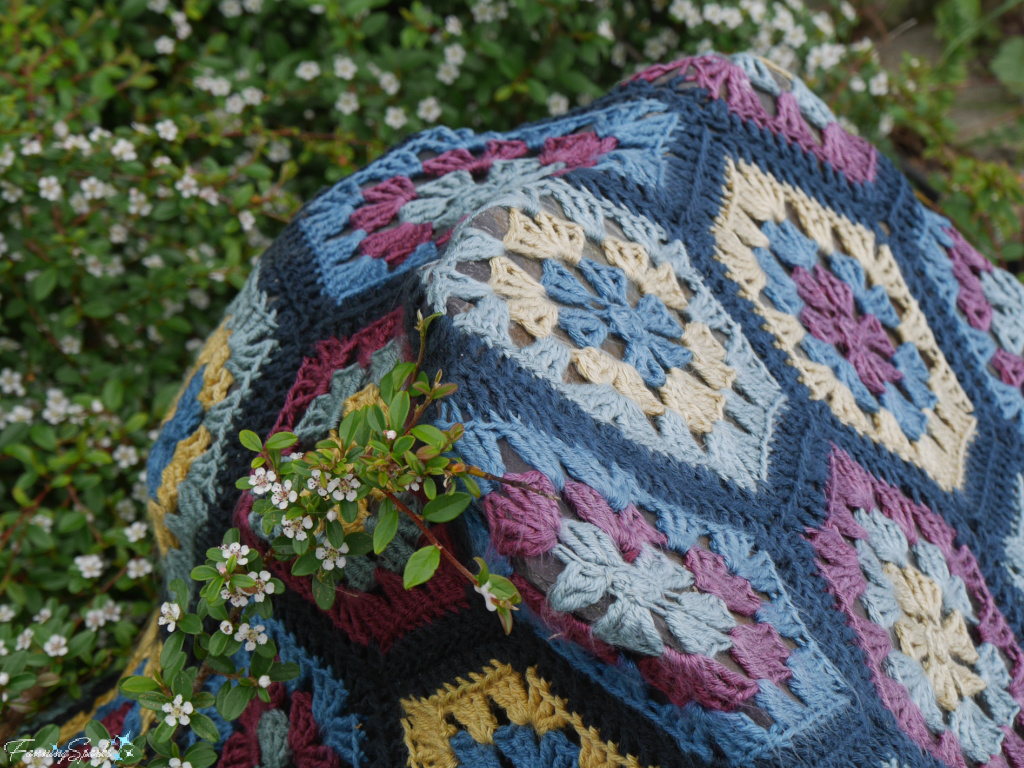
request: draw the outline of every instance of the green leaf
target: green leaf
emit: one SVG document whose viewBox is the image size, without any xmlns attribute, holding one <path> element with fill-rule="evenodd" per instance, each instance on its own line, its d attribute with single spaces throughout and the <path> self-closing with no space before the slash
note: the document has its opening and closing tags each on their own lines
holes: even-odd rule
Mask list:
<svg viewBox="0 0 1024 768">
<path fill-rule="evenodd" d="M 251 657 L 249 675 L 254 678 L 259 678 L 262 674 L 267 674 L 273 665 L 273 656 L 267 656 L 260 654 L 255 654 Z"/>
<path fill-rule="evenodd" d="M 244 711 L 253 695 L 253 689 L 231 684 L 231 681 L 225 681 L 217 695 L 216 706 L 217 711 L 225 720 L 230 721 L 237 719 Z"/>
<path fill-rule="evenodd" d="M 102 740 L 110 740 L 110 734 L 103 724 L 95 720 L 91 720 L 85 725 L 84 730 L 85 736 L 89 739 L 91 744 L 97 744 Z"/>
<path fill-rule="evenodd" d="M 96 632 L 90 631 L 81 632 L 77 634 L 68 642 L 66 658 L 74 658 L 86 652 L 91 649 L 96 639 Z"/>
<path fill-rule="evenodd" d="M 242 430 L 239 434 L 239 438 L 242 445 L 250 450 L 258 453 L 263 450 L 262 444 L 257 434 L 250 430 Z"/>
<path fill-rule="evenodd" d="M 1011 36 L 1003 42 L 991 63 L 991 70 L 1002 85 L 1012 92 L 1019 94 L 1024 94 L 1024 36 Z"/>
<path fill-rule="evenodd" d="M 290 432 L 278 432 L 268 438 L 265 446 L 267 450 L 280 450 L 293 445 L 298 441 L 298 437 L 294 434 Z"/>
<path fill-rule="evenodd" d="M 134 700 L 138 699 L 139 694 L 150 691 L 154 691 L 159 689 L 159 685 L 152 679 L 144 676 L 135 675 L 122 679 L 118 686 L 120 692 L 127 698 Z"/>
<path fill-rule="evenodd" d="M 167 638 L 164 643 L 161 653 L 161 669 L 165 679 L 173 678 L 174 674 L 183 668 L 186 660 L 185 654 L 181 651 L 185 636 L 180 632 L 173 632 Z"/>
<path fill-rule="evenodd" d="M 439 496 L 428 502 L 423 511 L 423 517 L 429 521 L 435 523 L 447 522 L 456 518 L 467 508 L 472 498 L 469 494 L 456 492 L 451 494 Z"/>
<path fill-rule="evenodd" d="M 207 581 L 220 575 L 219 574 L 215 567 L 204 565 L 194 567 L 191 573 L 191 578 L 195 581 Z"/>
<path fill-rule="evenodd" d="M 291 574 L 295 576 L 305 576 L 316 572 L 320 567 L 320 561 L 315 555 L 315 551 L 309 550 L 292 564 Z"/>
<path fill-rule="evenodd" d="M 364 532 L 354 532 L 347 535 L 344 541 L 349 546 L 348 557 L 356 557 L 365 555 L 372 551 L 372 538 Z"/>
<path fill-rule="evenodd" d="M 326 522 L 325 530 L 329 543 L 335 547 L 339 547 L 344 543 L 345 537 L 344 529 L 339 521 L 334 520 Z"/>
<path fill-rule="evenodd" d="M 182 760 L 189 763 L 194 768 L 209 768 L 217 762 L 218 756 L 213 746 L 207 742 L 199 741 L 187 750 Z"/>
<path fill-rule="evenodd" d="M 405 589 L 410 589 L 429 580 L 433 575 L 439 565 L 440 559 L 440 549 L 434 545 L 429 545 L 416 551 L 409 559 L 404 570 L 403 583 Z"/>
<path fill-rule="evenodd" d="M 42 423 L 38 423 L 31 426 L 31 438 L 38 446 L 48 451 L 56 451 L 57 445 L 56 434 L 52 427 Z"/>
<path fill-rule="evenodd" d="M 339 506 L 342 519 L 346 522 L 353 523 L 356 519 L 358 515 L 358 503 L 354 501 L 350 501 L 344 500 L 339 503 Z"/>
<path fill-rule="evenodd" d="M 225 652 L 232 641 L 232 637 L 218 630 L 210 636 L 209 647 L 210 657 L 217 657 L 224 656 Z M 212 658 L 208 658 L 206 663 L 212 663 Z"/>
<path fill-rule="evenodd" d="M 58 272 L 56 268 L 51 268 L 44 271 L 40 274 L 32 281 L 31 286 L 32 295 L 36 301 L 43 301 L 50 295 L 56 286 L 58 278 Z"/>
<path fill-rule="evenodd" d="M 31 426 L 26 423 L 19 422 L 8 425 L 0 434 L 0 450 L 11 444 L 17 443 L 23 440 L 30 432 Z"/>
<path fill-rule="evenodd" d="M 194 635 L 200 633 L 202 630 L 202 623 L 196 615 L 192 614 L 187 614 L 178 622 L 178 626 L 183 633 Z"/>
<path fill-rule="evenodd" d="M 190 717 L 189 727 L 201 738 L 212 743 L 216 743 L 220 739 L 220 734 L 212 720 L 207 716 L 201 713 L 193 713 Z"/>
<path fill-rule="evenodd" d="M 388 412 L 389 422 L 392 429 L 400 432 L 403 430 L 405 422 L 409 412 L 410 404 L 410 398 L 408 392 L 403 390 L 396 393 L 388 404 Z"/>
<path fill-rule="evenodd" d="M 321 571 L 312 579 L 312 589 L 314 597 L 318 607 L 324 611 L 329 610 L 333 605 L 336 593 L 333 578 L 329 573 L 326 574 Z"/>
<path fill-rule="evenodd" d="M 175 696 L 180 695 L 186 700 L 190 700 L 192 689 L 192 678 L 182 670 L 174 675 L 171 681 L 171 688 L 172 692 Z"/>
<path fill-rule="evenodd" d="M 397 532 L 399 513 L 390 500 L 385 500 L 381 505 L 378 515 L 378 521 L 373 533 L 373 552 L 380 555 L 392 540 Z"/>
<path fill-rule="evenodd" d="M 425 443 L 440 450 L 444 448 L 447 443 L 447 439 L 442 431 L 431 425 L 427 424 L 421 424 L 409 429 L 410 433 Z"/>
<path fill-rule="evenodd" d="M 109 410 L 115 412 L 121 408 L 124 398 L 124 389 L 123 384 L 119 379 L 113 378 L 109 378 L 104 384 L 101 394 L 101 400 L 104 406 Z"/>
<path fill-rule="evenodd" d="M 298 665 L 292 662 L 275 663 L 269 674 L 273 682 L 282 682 L 297 678 L 301 672 Z"/>
<path fill-rule="evenodd" d="M 215 700 L 214 695 L 206 691 L 203 691 L 193 694 L 191 700 L 195 708 L 202 709 L 214 706 Z"/>
</svg>

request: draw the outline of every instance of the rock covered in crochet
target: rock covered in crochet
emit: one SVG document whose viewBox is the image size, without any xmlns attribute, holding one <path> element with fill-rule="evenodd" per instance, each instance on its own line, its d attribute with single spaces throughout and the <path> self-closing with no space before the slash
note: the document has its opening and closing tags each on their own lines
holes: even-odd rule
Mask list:
<svg viewBox="0 0 1024 768">
<path fill-rule="evenodd" d="M 501 135 L 439 129 L 417 136 L 309 203 L 265 255 L 201 354 L 149 458 L 150 509 L 168 580 L 182 577 L 234 525 L 250 548 L 268 546 L 249 518 L 252 498 L 232 486 L 249 462 L 236 433 L 293 430 L 308 448 L 369 397 L 384 372 L 412 354 L 411 321 L 417 310 L 442 313 L 429 341 L 426 360 L 460 388 L 436 415 L 438 425 L 465 424 L 461 456 L 488 471 L 546 488 L 555 499 L 482 482 L 484 497 L 457 523 L 435 528 L 442 541 L 515 581 L 525 601 L 509 639 L 476 595 L 447 565 L 424 587 L 406 593 L 400 575 L 420 533 L 409 523 L 382 557 L 349 558 L 345 587 L 329 612 L 318 611 L 306 586 L 272 563 L 289 588 L 266 627 L 285 660 L 299 663 L 301 678 L 273 686 L 269 705 L 255 700 L 218 745 L 223 766 L 715 766 L 1024 767 L 1024 287 L 989 264 L 945 220 L 920 205 L 905 179 L 872 146 L 847 132 L 803 84 L 753 57 L 708 55 L 651 68 L 583 110 Z M 148 728 L 147 717 L 122 697 L 106 697 L 96 712 L 112 731 Z M 153 627 L 128 671 L 142 669 L 163 638 Z"/>
</svg>

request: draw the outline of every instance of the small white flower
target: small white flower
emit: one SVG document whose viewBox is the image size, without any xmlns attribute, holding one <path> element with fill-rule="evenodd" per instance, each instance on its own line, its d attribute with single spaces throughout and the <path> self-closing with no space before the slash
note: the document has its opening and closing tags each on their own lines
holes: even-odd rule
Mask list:
<svg viewBox="0 0 1024 768">
<path fill-rule="evenodd" d="M 352 114 L 359 109 L 359 103 L 357 95 L 352 92 L 342 92 L 339 96 L 335 103 L 334 108 L 343 114 L 348 115 Z"/>
<path fill-rule="evenodd" d="M 172 162 L 170 158 L 163 155 L 161 155 L 154 158 L 151 165 L 155 168 L 158 168 L 171 165 Z"/>
<path fill-rule="evenodd" d="M 254 14 L 259 13 L 262 9 L 262 0 L 242 0 L 243 6 L 247 12 Z"/>
<path fill-rule="evenodd" d="M 250 651 L 255 650 L 257 644 L 262 645 L 267 643 L 268 637 L 265 633 L 265 625 L 257 625 L 252 627 L 247 623 L 243 623 L 239 627 L 234 637 L 236 641 L 245 642 L 245 650 Z"/>
<path fill-rule="evenodd" d="M 163 14 L 166 10 L 168 6 L 168 0 L 148 0 L 147 4 L 147 8 L 154 13 Z"/>
<path fill-rule="evenodd" d="M 610 20 L 604 19 L 599 24 L 597 28 L 597 34 L 601 37 L 613 41 L 615 40 L 615 33 Z"/>
<path fill-rule="evenodd" d="M 271 500 L 273 505 L 282 510 L 287 509 L 289 503 L 294 503 L 297 499 L 298 495 L 296 491 L 292 489 L 292 483 L 289 478 L 282 483 L 274 483 L 271 489 Z"/>
<path fill-rule="evenodd" d="M 113 145 L 110 151 L 115 159 L 128 162 L 136 160 L 137 156 L 134 145 L 128 140 L 120 137 Z"/>
<path fill-rule="evenodd" d="M 211 205 L 219 205 L 219 197 L 217 192 L 212 186 L 205 186 L 199 191 L 198 196 L 208 204 Z"/>
<path fill-rule="evenodd" d="M 171 758 L 169 761 L 169 768 L 192 768 L 191 763 L 187 761 L 182 762 L 180 758 Z"/>
<path fill-rule="evenodd" d="M 263 467 L 258 467 L 249 478 L 249 482 L 252 487 L 252 492 L 257 495 L 263 495 L 275 486 L 277 477 L 273 471 L 269 471 Z"/>
<path fill-rule="evenodd" d="M 160 626 L 166 625 L 169 632 L 173 632 L 176 626 L 176 622 L 180 620 L 181 616 L 181 608 L 175 603 L 164 602 L 161 606 L 160 610 L 161 614 L 157 621 Z"/>
<path fill-rule="evenodd" d="M 400 83 L 397 77 L 392 72 L 382 72 L 379 78 L 379 83 L 382 89 L 389 95 L 396 95 L 400 88 Z"/>
<path fill-rule="evenodd" d="M 240 114 L 245 110 L 246 102 L 240 94 L 232 94 L 225 100 L 225 111 L 230 114 Z"/>
<path fill-rule="evenodd" d="M 307 531 L 313 528 L 314 523 L 311 517 L 307 516 L 302 516 L 294 519 L 287 519 L 282 522 L 282 532 L 289 538 L 293 538 L 300 541 L 307 538 Z"/>
<path fill-rule="evenodd" d="M 174 141 L 180 131 L 174 121 L 170 119 L 166 119 L 156 123 L 155 128 L 158 136 L 165 141 Z"/>
<path fill-rule="evenodd" d="M 2 189 L 0 196 L 6 202 L 13 204 L 18 202 L 24 194 L 24 190 L 18 186 L 6 181 L 0 181 L 0 189 Z"/>
<path fill-rule="evenodd" d="M 334 58 L 333 66 L 334 74 L 339 78 L 348 81 L 352 80 L 358 70 L 357 66 L 350 58 L 342 56 L 338 56 Z"/>
<path fill-rule="evenodd" d="M 240 16 L 242 13 L 242 7 L 239 0 L 224 0 L 218 5 L 221 14 L 227 18 L 234 18 Z"/>
<path fill-rule="evenodd" d="M 315 550 L 315 556 L 322 561 L 322 567 L 326 570 L 333 570 L 336 566 L 339 570 L 345 567 L 346 559 L 343 555 L 349 551 L 348 545 L 344 543 L 338 548 L 333 547 L 330 543 L 325 542 Z"/>
<path fill-rule="evenodd" d="M 58 201 L 63 195 L 63 190 L 56 176 L 46 176 L 39 179 L 39 193 L 42 198 L 51 201 Z"/>
<path fill-rule="evenodd" d="M 136 543 L 146 537 L 148 531 L 148 527 L 147 523 L 140 521 L 133 523 L 125 529 L 125 535 L 129 542 Z"/>
<path fill-rule="evenodd" d="M 861 93 L 865 91 L 867 86 L 863 79 L 855 76 L 849 82 L 850 89 L 855 92 Z"/>
<path fill-rule="evenodd" d="M 331 476 L 329 472 L 318 469 L 313 469 L 310 473 L 311 476 L 307 479 L 307 488 L 311 491 L 315 491 L 322 497 L 326 497 L 328 494 L 327 486 L 331 480 Z"/>
<path fill-rule="evenodd" d="M 122 609 L 120 605 L 114 601 L 110 601 L 102 608 L 107 621 L 110 622 L 115 622 L 120 620 L 122 612 Z"/>
<path fill-rule="evenodd" d="M 457 43 L 454 43 L 445 47 L 444 52 L 445 61 L 457 67 L 461 66 L 464 61 L 466 56 L 466 52 L 462 45 Z"/>
<path fill-rule="evenodd" d="M 894 118 L 889 114 L 883 114 L 879 122 L 879 131 L 881 135 L 886 136 L 890 134 L 894 126 Z"/>
<path fill-rule="evenodd" d="M 76 566 L 80 571 L 83 578 L 90 579 L 98 578 L 103 573 L 104 563 L 102 559 L 99 555 L 85 555 L 75 557 L 74 562 Z"/>
<path fill-rule="evenodd" d="M 154 46 L 157 53 L 163 55 L 169 55 L 173 53 L 175 49 L 176 43 L 174 39 L 164 35 L 157 38 L 154 43 Z"/>
<path fill-rule="evenodd" d="M 289 145 L 285 142 L 279 141 L 274 141 L 269 144 L 267 154 L 267 158 L 272 162 L 280 163 L 289 160 L 291 156 Z"/>
<path fill-rule="evenodd" d="M 567 97 L 559 93 L 553 93 L 548 98 L 546 104 L 550 115 L 557 116 L 564 114 L 568 111 L 569 105 L 569 101 Z"/>
<path fill-rule="evenodd" d="M 417 108 L 417 116 L 422 120 L 426 122 L 432 123 L 439 119 L 441 115 L 441 108 L 436 98 L 431 96 L 419 101 Z"/>
<path fill-rule="evenodd" d="M 846 0 L 844 0 L 840 5 L 840 13 L 849 21 L 856 21 L 857 15 L 855 8 Z"/>
<path fill-rule="evenodd" d="M 445 20 L 445 31 L 454 36 L 458 36 L 462 34 L 463 30 L 463 26 L 461 20 L 457 17 L 453 15 L 448 15 Z"/>
<path fill-rule="evenodd" d="M 8 605 L 4 604 L 0 606 L 0 623 L 6 623 L 15 617 L 17 612 Z"/>
<path fill-rule="evenodd" d="M 23 762 L 27 768 L 46 768 L 52 765 L 54 760 L 50 753 L 45 750 L 40 748 L 32 751 L 28 751 L 24 752 L 22 758 Z"/>
<path fill-rule="evenodd" d="M 163 705 L 162 711 L 166 713 L 164 720 L 166 724 L 173 727 L 178 724 L 184 725 L 188 725 L 190 721 L 189 715 L 193 712 L 193 706 L 191 702 L 184 702 L 182 694 L 178 694 L 172 702 L 168 702 Z"/>
<path fill-rule="evenodd" d="M 22 382 L 22 373 L 13 371 L 10 367 L 5 367 L 0 372 L 0 390 L 5 394 L 12 394 L 20 397 L 25 395 L 25 391 Z"/>
<path fill-rule="evenodd" d="M 111 454 L 112 459 L 116 462 L 121 469 L 127 469 L 138 464 L 139 460 L 138 450 L 133 446 L 127 445 L 119 445 Z"/>
<path fill-rule="evenodd" d="M 105 625 L 107 620 L 104 611 L 101 609 L 93 609 L 86 612 L 85 623 L 88 629 L 95 630 Z"/>
<path fill-rule="evenodd" d="M 455 83 L 460 74 L 459 67 L 446 61 L 439 66 L 435 77 L 441 82 L 447 85 L 451 85 Z"/>
<path fill-rule="evenodd" d="M 129 578 L 134 579 L 141 578 L 149 574 L 153 571 L 152 563 L 146 559 L 141 557 L 131 559 L 127 565 L 127 574 Z"/>
<path fill-rule="evenodd" d="M 249 211 L 242 211 L 238 217 L 241 226 L 244 232 L 249 232 L 255 224 L 255 216 Z"/>
<path fill-rule="evenodd" d="M 331 495 L 334 500 L 339 501 L 345 500 L 350 502 L 356 500 L 357 496 L 357 489 L 362 486 L 360 482 L 351 472 L 340 478 L 336 477 L 331 479 L 327 486 L 327 490 Z"/>
<path fill-rule="evenodd" d="M 64 636 L 54 634 L 43 644 L 43 649 L 46 654 L 51 657 L 57 657 L 66 655 L 68 653 L 67 640 Z"/>
<path fill-rule="evenodd" d="M 110 227 L 109 234 L 110 242 L 114 244 L 121 244 L 127 241 L 128 233 L 128 229 L 121 224 L 115 224 Z"/>
<path fill-rule="evenodd" d="M 226 635 L 231 635 L 235 632 L 232 624 L 229 620 L 225 620 L 220 623 L 219 628 L 222 633 Z"/>
<path fill-rule="evenodd" d="M 32 619 L 33 623 L 37 623 L 41 624 L 48 620 L 52 617 L 52 610 L 48 607 L 43 607 L 39 612 L 34 615 Z"/>
<path fill-rule="evenodd" d="M 397 438 L 397 432 L 394 430 L 386 430 L 384 433 L 384 437 L 389 440 L 393 440 Z"/>
<path fill-rule="evenodd" d="M 33 138 L 22 139 L 22 145 L 21 154 L 24 156 L 30 156 L 37 155 L 42 153 L 42 145 L 39 139 Z"/>
<path fill-rule="evenodd" d="M 883 96 L 889 93 L 888 76 L 884 70 L 879 72 L 870 79 L 868 85 L 870 94 L 876 96 Z"/>
<path fill-rule="evenodd" d="M 262 688 L 266 689 L 270 686 L 272 682 L 270 677 L 267 675 L 261 675 L 258 679 L 258 685 Z"/>
<path fill-rule="evenodd" d="M 255 581 L 253 599 L 257 602 L 263 602 L 266 594 L 273 594 L 275 591 L 275 587 L 271 580 L 271 575 L 268 571 L 264 570 L 258 573 L 250 571 L 247 575 Z"/>
<path fill-rule="evenodd" d="M 232 542 L 232 543 L 221 545 L 220 549 L 225 561 L 234 556 L 236 564 L 241 565 L 247 564 L 248 560 L 248 556 L 250 549 L 247 545 L 243 545 L 238 542 Z"/>
<path fill-rule="evenodd" d="M 303 61 L 297 66 L 295 73 L 297 77 L 308 82 L 317 78 L 321 72 L 319 64 L 313 61 Z"/>
<path fill-rule="evenodd" d="M 490 592 L 489 582 L 482 585 L 474 586 L 474 590 L 483 596 L 488 610 L 493 612 L 497 610 L 496 597 Z"/>
<path fill-rule="evenodd" d="M 6 646 L 6 641 L 0 639 L 0 658 L 9 654 L 8 648 L 7 650 Z M 8 673 L 0 673 L 0 686 L 8 684 L 9 677 L 4 678 Z"/>
<path fill-rule="evenodd" d="M 16 646 L 16 650 L 27 650 L 31 645 L 34 635 L 34 630 L 27 628 L 20 633 L 17 639 Z"/>
<path fill-rule="evenodd" d="M 264 96 L 263 91 L 255 87 L 250 86 L 245 88 L 241 91 L 240 95 L 245 104 L 254 106 L 262 104 Z"/>
<path fill-rule="evenodd" d="M 183 175 L 173 186 L 177 189 L 183 198 L 190 198 L 196 195 L 199 191 L 199 184 L 188 170 Z"/>
<path fill-rule="evenodd" d="M 233 606 L 238 607 L 243 607 L 247 605 L 249 601 L 249 595 L 246 593 L 239 590 L 231 591 L 225 588 L 221 590 L 221 598 L 226 601 L 230 601 Z"/>
<path fill-rule="evenodd" d="M 103 139 L 111 138 L 112 133 L 106 129 L 99 126 L 95 126 L 90 131 L 88 135 L 89 141 L 96 143 Z"/>
</svg>

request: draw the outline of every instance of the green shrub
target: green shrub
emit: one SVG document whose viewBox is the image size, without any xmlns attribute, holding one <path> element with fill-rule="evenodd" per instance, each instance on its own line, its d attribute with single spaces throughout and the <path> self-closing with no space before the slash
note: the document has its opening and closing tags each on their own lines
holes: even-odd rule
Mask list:
<svg viewBox="0 0 1024 768">
<path fill-rule="evenodd" d="M 0 646 L 0 670 L 8 673 L 0 714 L 8 731 L 58 699 L 79 696 L 81 684 L 122 667 L 140 620 L 160 595 L 151 542 L 145 533 L 143 460 L 156 429 L 199 342 L 208 334 L 256 257 L 305 199 L 376 157 L 405 135 L 437 124 L 499 130 L 584 104 L 648 63 L 706 50 L 755 50 L 806 77 L 852 128 L 891 151 L 887 136 L 896 128 L 923 137 L 940 192 L 949 192 L 949 213 L 992 254 L 1002 246 L 1004 260 L 1020 258 L 1020 181 L 1005 165 L 983 164 L 951 148 L 953 129 L 946 117 L 952 88 L 965 74 L 961 55 L 936 70 L 909 59 L 898 73 L 883 73 L 871 41 L 856 42 L 865 26 L 849 3 L 811 12 L 799 0 L 738 2 L 531 0 L 392 4 L 379 0 L 313 3 L 305 0 L 185 0 L 183 6 L 163 0 L 8 0 L 0 28 L 0 277 L 0 498 L 10 499 L 0 515 Z"/>
</svg>

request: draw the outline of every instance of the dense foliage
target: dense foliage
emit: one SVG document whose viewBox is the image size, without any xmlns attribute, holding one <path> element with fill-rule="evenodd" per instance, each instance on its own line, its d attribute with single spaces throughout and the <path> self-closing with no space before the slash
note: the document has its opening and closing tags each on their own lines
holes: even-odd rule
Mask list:
<svg viewBox="0 0 1024 768">
<path fill-rule="evenodd" d="M 1024 129 L 1010 125 L 997 136 L 1012 162 L 981 159 L 959 140 L 948 113 L 957 90 L 980 66 L 1019 96 L 1024 90 L 1024 29 L 1011 18 L 1020 4 L 944 0 L 934 12 L 947 49 L 940 63 L 906 57 L 899 71 L 883 71 L 873 42 L 883 29 L 873 5 L 837 2 L 810 9 L 801 0 L 701 3 L 688 0 L 493 0 L 400 4 L 377 0 L 184 0 L 7 1 L 0 25 L 0 496 L 0 732 L 12 732 L 43 709 L 71 704 L 83 685 L 121 667 L 142 619 L 161 598 L 145 512 L 144 454 L 191 358 L 258 255 L 305 199 L 377 156 L 406 134 L 440 123 L 498 130 L 584 104 L 642 66 L 686 53 L 752 49 L 803 76 L 850 126 L 894 155 L 909 154 L 942 206 L 992 259 L 1012 268 L 1024 255 L 1020 166 Z"/>
</svg>

